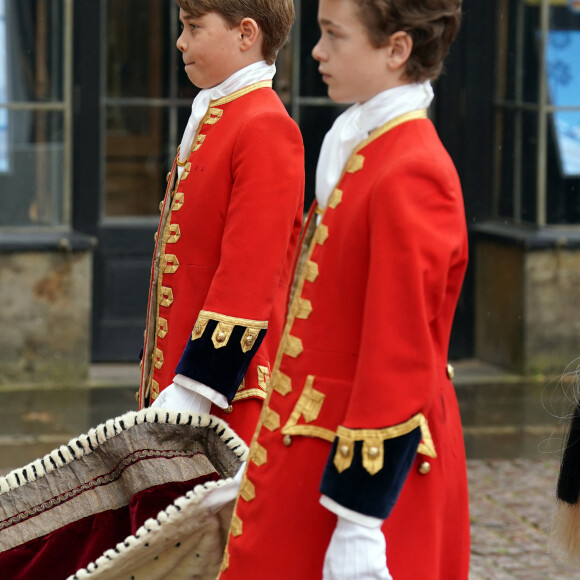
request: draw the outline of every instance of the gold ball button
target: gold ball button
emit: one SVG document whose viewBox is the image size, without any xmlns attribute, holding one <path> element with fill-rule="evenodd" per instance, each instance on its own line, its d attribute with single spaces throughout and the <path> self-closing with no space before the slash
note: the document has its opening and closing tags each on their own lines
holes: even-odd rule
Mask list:
<svg viewBox="0 0 580 580">
<path fill-rule="evenodd" d="M 379 456 L 379 448 L 375 446 L 371 446 L 373 447 L 370 447 L 368 453 L 371 458 L 375 458 Z"/>
<path fill-rule="evenodd" d="M 284 445 L 288 447 L 289 446 L 292 444 L 292 437 L 289 435 L 285 435 L 283 439 L 283 441 Z"/>
<path fill-rule="evenodd" d="M 223 332 L 219 332 L 216 338 L 217 342 L 219 342 L 220 343 L 225 341 L 226 337 L 226 333 L 222 331 Z"/>
<path fill-rule="evenodd" d="M 196 324 L 194 327 L 194 331 L 196 335 L 202 334 L 201 333 L 202 329 L 200 324 Z"/>
<path fill-rule="evenodd" d="M 431 470 L 431 466 L 429 462 L 422 462 L 418 470 L 421 475 L 427 475 Z"/>
<path fill-rule="evenodd" d="M 350 449 L 349 446 L 345 445 L 341 445 L 339 449 L 340 454 L 345 457 L 348 457 L 350 453 Z"/>
<path fill-rule="evenodd" d="M 252 344 L 254 341 L 254 337 L 252 335 L 248 335 L 250 336 L 247 336 L 246 341 L 247 344 Z"/>
<path fill-rule="evenodd" d="M 234 406 L 230 405 L 224 410 L 225 413 L 230 414 L 233 412 L 233 407 Z"/>
<path fill-rule="evenodd" d="M 455 371 L 454 367 L 450 364 L 448 362 L 447 367 L 447 377 L 451 380 L 453 380 L 455 375 Z"/>
</svg>

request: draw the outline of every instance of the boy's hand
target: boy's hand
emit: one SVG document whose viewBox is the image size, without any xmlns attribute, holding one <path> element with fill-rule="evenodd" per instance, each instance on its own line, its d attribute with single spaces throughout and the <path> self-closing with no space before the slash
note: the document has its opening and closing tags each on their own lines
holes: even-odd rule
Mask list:
<svg viewBox="0 0 580 580">
<path fill-rule="evenodd" d="M 338 516 L 338 521 L 326 553 L 323 570 L 323 580 L 351 580 L 355 578 L 359 580 L 393 580 L 387 568 L 386 555 L 386 545 L 384 536 L 380 527 L 371 528 L 350 521 Z"/>
<path fill-rule="evenodd" d="M 173 383 L 164 389 L 153 403 L 150 408 L 171 410 L 178 411 L 188 411 L 202 414 L 210 412 L 211 403 L 207 398 L 195 392 L 185 388 L 177 384 Z"/>
</svg>

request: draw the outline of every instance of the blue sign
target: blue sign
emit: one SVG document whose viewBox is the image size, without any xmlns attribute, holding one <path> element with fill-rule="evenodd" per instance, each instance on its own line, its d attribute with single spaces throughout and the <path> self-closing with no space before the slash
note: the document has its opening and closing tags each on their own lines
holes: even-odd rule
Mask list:
<svg viewBox="0 0 580 580">
<path fill-rule="evenodd" d="M 548 85 L 552 104 L 558 106 L 580 106 L 580 30 L 551 30 L 548 37 L 547 52 Z M 559 111 L 554 113 L 554 121 L 562 171 L 565 176 L 570 177 L 580 176 L 580 111 Z"/>
</svg>

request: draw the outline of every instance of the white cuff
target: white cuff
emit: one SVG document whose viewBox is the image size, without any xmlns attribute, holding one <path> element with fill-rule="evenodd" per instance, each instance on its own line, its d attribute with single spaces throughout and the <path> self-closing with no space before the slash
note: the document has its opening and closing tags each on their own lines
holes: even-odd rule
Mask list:
<svg viewBox="0 0 580 580">
<path fill-rule="evenodd" d="M 173 383 L 174 383 L 186 389 L 199 394 L 207 399 L 217 406 L 222 409 L 228 409 L 229 404 L 225 396 L 212 388 L 200 382 L 180 374 L 177 374 L 173 379 Z"/>
<path fill-rule="evenodd" d="M 341 518 L 368 528 L 380 528 L 385 520 L 376 517 L 365 515 L 345 507 L 339 504 L 327 496 L 321 494 L 320 501 L 319 499 L 321 505 Z"/>
</svg>

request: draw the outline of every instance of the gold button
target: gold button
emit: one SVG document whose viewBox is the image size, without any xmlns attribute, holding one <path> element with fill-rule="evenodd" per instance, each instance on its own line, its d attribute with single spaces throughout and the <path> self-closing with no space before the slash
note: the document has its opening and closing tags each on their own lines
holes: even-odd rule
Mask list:
<svg viewBox="0 0 580 580">
<path fill-rule="evenodd" d="M 250 336 L 247 336 L 246 341 L 247 344 L 252 344 L 254 341 L 254 337 L 252 335 L 248 335 Z"/>
<path fill-rule="evenodd" d="M 197 335 L 201 334 L 202 330 L 201 325 L 199 324 L 195 324 L 194 329 L 195 334 Z"/>
<path fill-rule="evenodd" d="M 292 444 L 292 437 L 289 435 L 285 435 L 283 439 L 283 441 L 284 445 L 288 447 L 289 446 Z"/>
<path fill-rule="evenodd" d="M 429 462 L 423 462 L 419 467 L 419 469 L 418 470 L 421 475 L 427 475 L 431 470 L 431 466 Z"/>
<path fill-rule="evenodd" d="M 339 451 L 342 456 L 347 457 L 350 453 L 350 449 L 348 445 L 342 445 L 341 447 L 340 445 Z"/>
<path fill-rule="evenodd" d="M 225 341 L 226 337 L 226 333 L 222 331 L 223 332 L 219 332 L 216 338 L 217 342 L 219 342 L 220 343 Z"/>
<path fill-rule="evenodd" d="M 224 412 L 228 414 L 231 414 L 233 411 L 233 406 L 231 405 L 229 405 L 225 410 Z"/>
<path fill-rule="evenodd" d="M 447 366 L 446 371 L 447 369 L 447 377 L 451 380 L 453 380 L 455 373 L 454 367 L 450 364 L 448 362 Z"/>
<path fill-rule="evenodd" d="M 368 453 L 371 458 L 375 458 L 378 457 L 379 453 L 379 448 L 375 446 L 371 446 L 373 447 L 370 447 Z"/>
</svg>

